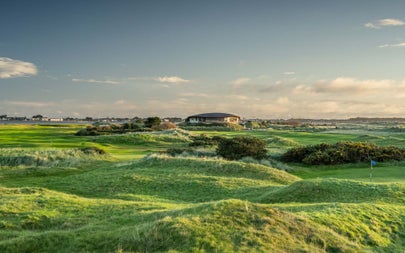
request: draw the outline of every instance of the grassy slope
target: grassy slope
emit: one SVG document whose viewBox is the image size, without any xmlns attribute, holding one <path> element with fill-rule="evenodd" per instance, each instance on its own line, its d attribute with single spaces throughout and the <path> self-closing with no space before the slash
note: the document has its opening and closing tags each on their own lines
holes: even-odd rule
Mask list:
<svg viewBox="0 0 405 253">
<path fill-rule="evenodd" d="M 259 165 L 208 159 L 171 158 L 163 156 L 151 156 L 136 162 L 131 160 L 150 152 L 163 150 L 173 145 L 184 146 L 187 138 L 184 134 L 172 133 L 165 135 L 134 135 L 115 137 L 73 137 L 76 127 L 57 128 L 38 126 L 0 127 L 1 147 L 68 148 L 91 146 L 102 147 L 112 155 L 105 157 L 94 157 L 74 163 L 74 155 L 59 166 L 50 166 L 46 163 L 39 167 L 25 166 L 2 166 L 0 172 L 0 252 L 213 252 L 403 252 L 405 231 L 404 184 L 404 173 L 400 170 L 402 164 L 379 164 L 380 169 L 386 168 L 384 178 L 375 176 L 375 182 L 366 182 L 363 175 L 368 170 L 361 165 L 348 165 L 342 167 L 314 168 L 294 166 L 295 174 L 307 179 L 302 180 L 287 173 Z M 278 151 L 294 145 L 357 139 L 357 134 L 292 132 L 285 130 L 219 133 L 225 135 L 252 134 L 267 140 L 270 147 Z M 389 138 L 382 135 L 378 139 L 390 143 Z M 52 143 L 47 140 L 52 135 Z"/>
</svg>

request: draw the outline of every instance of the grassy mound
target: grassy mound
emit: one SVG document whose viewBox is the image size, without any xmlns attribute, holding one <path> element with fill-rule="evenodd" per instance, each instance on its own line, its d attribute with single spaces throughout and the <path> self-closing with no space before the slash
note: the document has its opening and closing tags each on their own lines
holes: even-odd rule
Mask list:
<svg viewBox="0 0 405 253">
<path fill-rule="evenodd" d="M 328 202 L 354 203 L 379 201 L 384 202 L 396 202 L 405 203 L 405 186 L 398 184 L 375 184 L 349 180 L 337 179 L 317 179 L 313 180 L 306 180 L 298 181 L 286 187 L 281 188 L 273 192 L 267 193 L 259 198 L 259 201 L 265 203 L 279 203 L 296 202 L 305 203 Z"/>
<path fill-rule="evenodd" d="M 276 145 L 286 147 L 293 147 L 301 145 L 298 142 L 291 139 L 279 136 L 275 136 L 270 138 L 269 138 L 266 140 L 269 145 Z"/>
<path fill-rule="evenodd" d="M 333 230 L 359 245 L 364 245 L 365 247 L 372 248 L 372 252 L 402 252 L 405 245 L 404 237 L 405 239 L 405 209 L 403 205 L 377 204 L 372 204 L 364 203 L 362 204 L 331 204 L 322 208 L 311 207 L 312 210 L 307 210 L 306 216 L 310 219 L 328 227 Z"/>
<path fill-rule="evenodd" d="M 93 137 L 94 142 L 106 144 L 106 143 L 117 144 L 133 144 L 137 145 L 166 143 L 167 144 L 186 143 L 190 141 L 188 132 L 184 130 L 178 129 L 168 130 L 159 132 L 143 133 L 132 133 L 116 135 L 106 135 Z"/>
<path fill-rule="evenodd" d="M 232 198 L 252 199 L 263 193 L 300 179 L 285 172 L 265 166 L 256 164 L 248 164 L 215 159 L 176 158 L 163 156 L 153 156 L 137 162 L 113 167 L 108 163 L 99 168 L 90 170 L 85 173 L 75 173 L 58 178 L 47 178 L 33 180 L 28 177 L 16 181 L 6 180 L 2 182 L 7 187 L 17 187 L 22 184 L 29 186 L 42 187 L 58 191 L 71 193 L 85 197 L 117 198 L 131 200 L 140 195 L 146 195 L 165 200 L 196 203 Z"/>
<path fill-rule="evenodd" d="M 220 159 L 200 158 L 189 158 L 171 157 L 162 155 L 160 156 L 153 155 L 148 157 L 147 157 L 138 163 L 139 166 L 158 168 L 174 168 L 181 171 L 187 170 L 208 175 L 230 177 L 264 180 L 270 181 L 277 184 L 287 184 L 299 180 L 299 178 L 283 171 L 259 164 L 247 163 L 232 161 L 228 161 Z"/>
<path fill-rule="evenodd" d="M 239 162 L 232 162 L 216 159 L 182 158 L 178 158 L 163 156 L 151 156 L 129 167 L 131 169 L 121 181 L 120 179 L 121 184 L 136 186 L 142 194 L 155 195 L 167 199 L 175 199 L 188 202 L 198 202 L 211 201 L 232 198 L 238 198 L 251 199 L 261 192 L 268 190 L 299 180 L 299 178 L 285 172 L 265 166 L 256 164 L 247 164 Z"/>
<path fill-rule="evenodd" d="M 340 204 L 324 204 L 272 206 L 237 200 L 224 200 L 191 205 L 182 205 L 171 203 L 159 203 L 152 201 L 129 201 L 105 199 L 89 199 L 39 188 L 26 188 L 0 188 L 1 198 L 0 212 L 3 216 L 0 225 L 0 252 L 180 252 L 366 252 L 371 246 L 374 252 L 398 252 L 405 245 L 402 239 L 405 234 L 405 223 L 404 207 L 400 205 Z"/>
<path fill-rule="evenodd" d="M 344 237 L 323 226 L 305 217 L 276 209 L 239 200 L 226 200 L 178 210 L 162 212 L 151 215 L 136 216 L 132 215 L 125 222 L 121 220 L 121 225 L 111 223 L 115 218 L 104 218 L 85 226 L 60 230 L 55 225 L 53 230 L 41 231 L 31 228 L 24 234 L 17 236 L 12 234 L 4 235 L 0 243 L 0 252 L 77 252 L 81 251 L 94 252 L 165 252 L 169 251 L 176 252 L 293 252 L 297 251 L 308 252 L 355 252 L 360 248 Z M 105 215 L 114 214 L 108 211 Z M 89 214 L 83 218 L 89 218 Z"/>
<path fill-rule="evenodd" d="M 133 252 L 165 252 L 169 251 L 180 252 L 335 252 L 354 252 L 359 248 L 345 238 L 322 226 L 304 217 L 276 209 L 237 200 L 227 200 L 210 204 L 206 204 L 197 208 L 188 210 L 180 216 L 175 215 L 164 217 L 145 230 L 141 232 L 139 238 L 133 237 L 123 239 L 123 249 Z"/>
<path fill-rule="evenodd" d="M 156 219 L 160 211 L 170 208 L 182 208 L 180 204 L 175 204 L 147 201 L 129 201 L 106 199 L 97 199 L 85 198 L 40 188 L 27 187 L 19 188 L 10 188 L 0 187 L 0 213 L 1 217 L 0 224 L 0 252 L 113 252 L 118 247 L 121 227 L 137 224 L 142 226 L 143 221 L 148 222 Z M 158 211 L 156 215 L 149 215 L 148 210 Z"/>
</svg>

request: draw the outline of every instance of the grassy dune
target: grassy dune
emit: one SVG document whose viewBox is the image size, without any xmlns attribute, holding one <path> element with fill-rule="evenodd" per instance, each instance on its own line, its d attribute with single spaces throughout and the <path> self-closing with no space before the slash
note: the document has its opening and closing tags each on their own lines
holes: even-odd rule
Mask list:
<svg viewBox="0 0 405 253">
<path fill-rule="evenodd" d="M 318 166 L 314 167 L 290 164 L 294 174 L 255 163 L 233 162 L 215 158 L 176 157 L 152 154 L 173 147 L 186 147 L 189 141 L 189 135 L 197 132 L 173 131 L 112 136 L 80 137 L 72 135 L 80 127 L 74 126 L 59 127 L 45 126 L 0 126 L 0 229 L 0 252 L 401 252 L 405 250 L 405 175 L 402 163 L 381 163 L 376 166 L 374 178 L 370 182 L 367 164 L 353 164 L 337 166 Z M 393 136 L 378 134 L 378 138 L 367 135 L 360 136 L 355 133 L 314 133 L 283 130 L 232 132 L 203 132 L 209 135 L 235 136 L 250 134 L 266 140 L 270 152 L 275 155 L 292 146 L 361 138 L 382 143 L 391 143 Z M 79 151 L 84 147 L 98 147 L 107 151 L 107 156 Z M 399 142 L 392 143 L 396 145 L 403 145 Z"/>
<path fill-rule="evenodd" d="M 260 202 L 265 203 L 287 203 L 291 202 L 308 203 L 331 202 L 346 203 L 362 203 L 366 202 L 373 203 L 390 203 L 405 204 L 405 185 L 399 184 L 384 184 L 366 183 L 352 180 L 332 179 L 316 179 L 314 180 L 301 180 L 260 197 Z"/>
</svg>

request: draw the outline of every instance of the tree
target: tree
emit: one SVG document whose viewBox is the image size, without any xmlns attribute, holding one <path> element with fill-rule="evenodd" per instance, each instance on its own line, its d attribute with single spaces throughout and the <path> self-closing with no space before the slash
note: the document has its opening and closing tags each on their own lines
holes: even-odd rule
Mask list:
<svg viewBox="0 0 405 253">
<path fill-rule="evenodd" d="M 252 157 L 256 159 L 264 159 L 267 155 L 266 142 L 256 137 L 250 137 L 240 136 L 230 139 L 220 139 L 218 145 L 217 154 L 229 160 L 236 160 L 240 159 L 244 157 Z"/>
<path fill-rule="evenodd" d="M 257 129 L 261 127 L 260 123 L 258 122 L 252 121 L 248 121 L 245 126 L 246 128 L 251 129 Z"/>
<path fill-rule="evenodd" d="M 32 119 L 35 120 L 42 120 L 43 116 L 39 114 L 37 115 L 32 116 Z"/>
<path fill-rule="evenodd" d="M 145 120 L 144 124 L 146 128 L 147 127 L 151 128 L 155 126 L 159 126 L 161 122 L 161 119 L 158 117 L 149 117 Z"/>
</svg>

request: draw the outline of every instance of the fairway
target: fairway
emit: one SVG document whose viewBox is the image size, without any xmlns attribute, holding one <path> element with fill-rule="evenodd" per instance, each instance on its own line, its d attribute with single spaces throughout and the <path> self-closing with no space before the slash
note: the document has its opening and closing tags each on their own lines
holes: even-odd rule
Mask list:
<svg viewBox="0 0 405 253">
<path fill-rule="evenodd" d="M 378 131 L 364 135 L 352 130 L 328 131 L 316 131 L 301 129 L 274 129 L 230 132 L 170 130 L 159 132 L 96 136 L 74 136 L 85 125 L 0 125 L 0 252 L 401 252 L 405 249 L 405 162 L 379 162 L 375 165 L 370 179 L 370 163 L 313 166 L 296 163 L 285 164 L 277 160 L 280 154 L 293 147 L 343 141 L 365 141 L 383 145 L 405 146 L 405 135 Z M 201 157 L 185 154 L 174 157 L 163 153 L 170 148 L 188 148 L 192 136 L 200 135 L 225 137 L 254 136 L 266 141 L 271 161 L 240 160 L 231 162 L 215 156 Z M 214 149 L 206 146 L 203 151 L 208 155 Z"/>
</svg>

